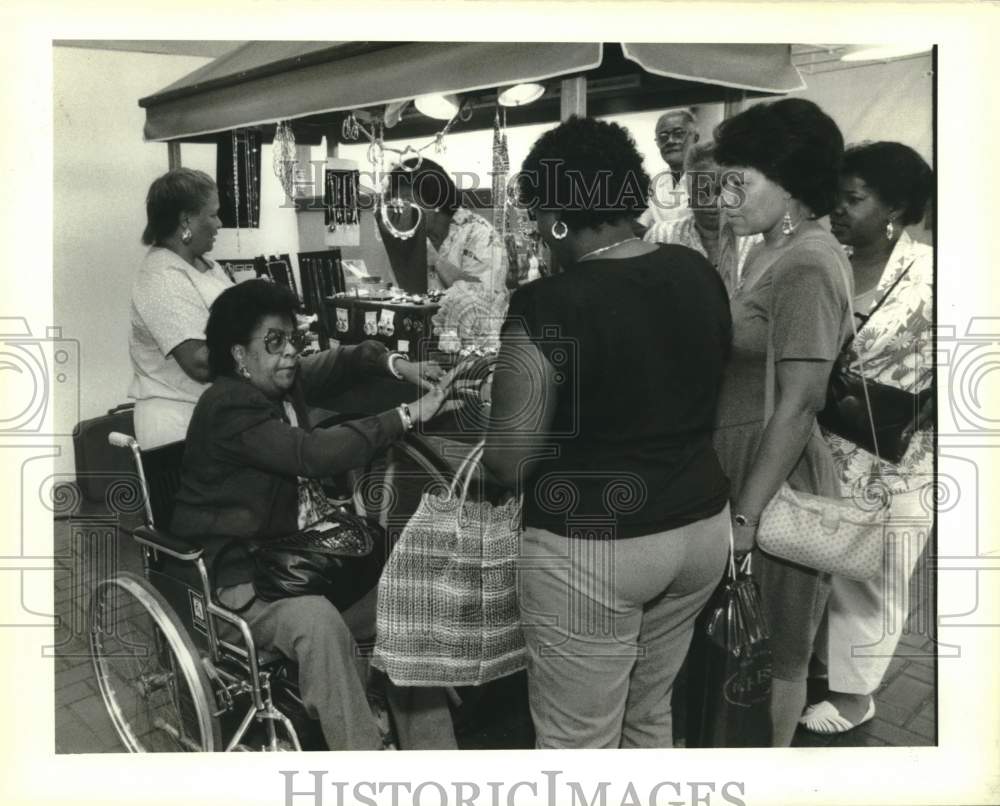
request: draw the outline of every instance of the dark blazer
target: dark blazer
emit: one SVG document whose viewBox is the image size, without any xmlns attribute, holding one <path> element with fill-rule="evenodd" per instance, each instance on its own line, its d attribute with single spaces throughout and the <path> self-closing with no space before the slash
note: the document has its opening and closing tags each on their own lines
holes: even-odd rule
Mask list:
<svg viewBox="0 0 1000 806">
<path fill-rule="evenodd" d="M 334 348 L 301 360 L 295 383 L 288 395 L 301 427 L 291 426 L 281 401 L 272 401 L 246 380 L 234 377 L 220 377 L 201 396 L 189 424 L 180 485 L 170 531 L 205 545 L 209 563 L 221 547 L 235 538 L 257 539 L 293 534 L 298 528 L 298 477 L 325 477 L 363 466 L 405 433 L 400 416 L 395 410 L 329 428 L 311 429 L 306 406 L 313 395 L 326 393 L 365 375 L 388 374 L 385 347 L 377 342 L 365 342 L 357 346 Z M 220 582 L 231 584 L 250 579 L 244 563 L 241 571 Z"/>
</svg>

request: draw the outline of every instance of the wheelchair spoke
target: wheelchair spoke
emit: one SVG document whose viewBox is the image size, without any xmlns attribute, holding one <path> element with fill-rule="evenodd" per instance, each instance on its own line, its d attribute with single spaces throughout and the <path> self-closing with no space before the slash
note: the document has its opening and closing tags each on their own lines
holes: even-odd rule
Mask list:
<svg viewBox="0 0 1000 806">
<path fill-rule="evenodd" d="M 210 708 L 211 688 L 201 669 L 197 653 L 173 612 L 146 581 L 127 573 L 99 585 L 92 604 L 91 644 L 95 668 L 101 693 L 118 734 L 128 750 L 135 752 L 164 752 L 214 749 L 217 745 L 218 725 Z"/>
</svg>

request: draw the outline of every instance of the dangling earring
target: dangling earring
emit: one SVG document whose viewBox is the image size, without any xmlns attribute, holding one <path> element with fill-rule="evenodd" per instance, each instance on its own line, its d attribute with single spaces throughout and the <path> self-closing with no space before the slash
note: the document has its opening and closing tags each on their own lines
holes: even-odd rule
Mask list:
<svg viewBox="0 0 1000 806">
<path fill-rule="evenodd" d="M 891 217 L 887 222 L 885 231 L 886 239 L 892 242 L 894 235 L 894 226 Z"/>
<path fill-rule="evenodd" d="M 184 245 L 189 244 L 193 238 L 193 234 L 191 230 L 186 226 L 185 226 L 181 233 L 181 240 Z"/>
<path fill-rule="evenodd" d="M 551 234 L 554 239 L 561 240 L 567 236 L 568 232 L 568 227 L 563 221 L 559 220 L 554 223 L 551 228 Z M 559 231 L 556 230 L 560 227 Z"/>
<path fill-rule="evenodd" d="M 238 368 L 239 375 L 245 379 L 249 380 L 252 376 L 246 366 L 240 365 Z"/>
<path fill-rule="evenodd" d="M 782 228 L 782 232 L 786 237 L 792 234 L 795 228 L 792 224 L 790 213 L 786 210 L 783 217 Z"/>
</svg>

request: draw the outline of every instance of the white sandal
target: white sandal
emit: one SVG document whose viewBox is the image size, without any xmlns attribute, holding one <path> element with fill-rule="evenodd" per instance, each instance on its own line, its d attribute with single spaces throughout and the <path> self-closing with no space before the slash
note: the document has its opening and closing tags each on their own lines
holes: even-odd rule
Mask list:
<svg viewBox="0 0 1000 806">
<path fill-rule="evenodd" d="M 837 734 L 849 731 L 871 720 L 874 716 L 876 710 L 873 698 L 869 698 L 869 705 L 864 715 L 857 723 L 853 723 L 844 717 L 832 703 L 826 700 L 807 708 L 799 722 L 806 729 L 816 733 L 825 734 Z"/>
</svg>

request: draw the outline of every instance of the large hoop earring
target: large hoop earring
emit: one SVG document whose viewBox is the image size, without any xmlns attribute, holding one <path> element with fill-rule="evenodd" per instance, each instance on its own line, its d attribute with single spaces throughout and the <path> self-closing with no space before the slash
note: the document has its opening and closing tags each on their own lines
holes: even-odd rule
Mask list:
<svg viewBox="0 0 1000 806">
<path fill-rule="evenodd" d="M 894 226 L 892 219 L 890 218 L 887 222 L 885 231 L 886 239 L 892 241 L 895 233 Z"/>
<path fill-rule="evenodd" d="M 184 245 L 189 244 L 193 238 L 193 234 L 189 227 L 185 226 L 181 233 L 181 240 Z"/>
<path fill-rule="evenodd" d="M 567 236 L 568 232 L 568 228 L 564 221 L 558 220 L 551 226 L 551 234 L 554 239 L 561 240 Z M 561 227 L 559 231 L 556 230 Z"/>
</svg>

